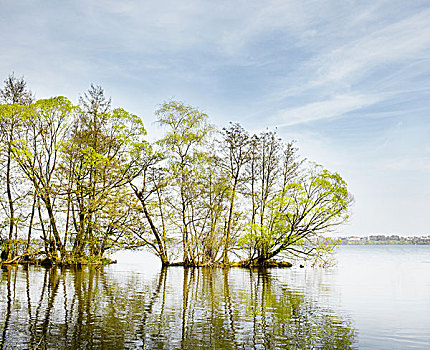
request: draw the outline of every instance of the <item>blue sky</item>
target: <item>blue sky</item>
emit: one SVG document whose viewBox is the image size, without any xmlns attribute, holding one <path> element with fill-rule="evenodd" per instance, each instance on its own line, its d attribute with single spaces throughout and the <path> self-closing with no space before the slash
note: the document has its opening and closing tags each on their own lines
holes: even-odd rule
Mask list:
<svg viewBox="0 0 430 350">
<path fill-rule="evenodd" d="M 285 140 L 295 139 L 302 155 L 340 173 L 346 179 L 355 198 L 351 221 L 341 229 L 341 234 L 364 235 L 376 233 L 412 235 L 430 234 L 427 222 L 430 209 L 430 1 L 303 1 L 192 1 L 150 1 L 78 0 L 74 1 L 0 0 L 0 80 L 13 71 L 18 76 L 23 75 L 38 98 L 64 94 L 75 102 L 91 83 L 102 85 L 115 104 L 142 116 L 151 135 L 156 137 L 158 131 L 154 124 L 154 111 L 161 102 L 174 98 L 208 112 L 212 122 L 220 127 L 235 120 L 252 132 L 275 127 Z"/>
</svg>

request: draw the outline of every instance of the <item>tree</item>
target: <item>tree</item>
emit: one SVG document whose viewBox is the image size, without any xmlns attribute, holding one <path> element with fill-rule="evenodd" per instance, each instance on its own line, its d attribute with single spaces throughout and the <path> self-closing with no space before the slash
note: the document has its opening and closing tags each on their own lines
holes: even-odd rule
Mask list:
<svg viewBox="0 0 430 350">
<path fill-rule="evenodd" d="M 199 175 L 196 171 L 195 163 L 202 159 L 203 147 L 208 137 L 212 130 L 212 126 L 208 122 L 208 116 L 192 107 L 176 101 L 171 101 L 162 105 L 156 112 L 159 124 L 167 129 L 167 133 L 159 142 L 169 156 L 169 165 L 168 167 L 172 184 L 179 196 L 177 205 L 172 203 L 180 224 L 178 225 L 181 232 L 184 264 L 189 265 L 193 264 L 196 259 L 194 249 L 198 243 L 198 238 L 193 231 L 193 222 L 199 218 L 194 217 L 193 207 L 199 194 L 196 190 L 197 182 Z"/>
<path fill-rule="evenodd" d="M 258 136 L 254 134 L 250 141 L 250 150 L 249 161 L 246 165 L 246 181 L 244 185 L 243 193 L 246 201 L 246 206 L 249 217 L 247 223 L 244 223 L 249 231 L 249 236 L 258 236 L 263 234 L 263 232 L 256 232 L 265 228 L 271 231 L 273 224 L 273 218 L 269 209 L 271 202 L 278 196 L 282 194 L 285 187 L 296 179 L 299 173 L 299 169 L 302 162 L 298 157 L 292 143 L 285 143 L 277 136 L 275 132 L 265 131 Z M 254 239 L 254 245 L 247 245 L 249 256 L 256 254 L 258 244 Z"/>
<path fill-rule="evenodd" d="M 0 91 L 0 101 L 1 105 L 0 114 L 0 156 L 6 161 L 5 170 L 5 178 L 4 180 L 6 189 L 7 197 L 6 215 L 9 222 L 8 244 L 2 256 L 7 259 L 11 259 L 15 253 L 13 245 L 13 240 L 17 235 L 15 211 L 15 205 L 18 195 L 14 195 L 13 185 L 17 180 L 14 176 L 13 168 L 15 164 L 12 158 L 12 151 L 13 143 L 17 136 L 18 129 L 23 126 L 23 115 L 25 112 L 25 106 L 31 104 L 33 100 L 32 92 L 27 89 L 26 83 L 23 77 L 17 79 L 12 72 L 4 82 L 4 86 Z M 30 228 L 29 234 L 32 233 Z"/>
<path fill-rule="evenodd" d="M 56 214 L 55 203 L 59 195 L 59 187 L 62 182 L 58 174 L 60 159 L 60 152 L 59 147 L 61 143 L 65 141 L 67 127 L 69 125 L 74 108 L 70 101 L 63 97 L 57 97 L 44 100 L 39 100 L 29 108 L 25 121 L 28 127 L 20 131 L 19 138 L 14 142 L 13 151 L 14 157 L 23 173 L 31 182 L 38 200 L 44 204 L 49 221 L 49 231 L 53 236 L 53 240 L 45 236 L 44 241 L 49 240 L 50 248 L 50 256 L 54 261 L 58 259 L 57 250 L 60 252 L 60 258 L 66 258 L 66 248 L 61 239 L 61 233 L 58 227 Z"/>
<path fill-rule="evenodd" d="M 321 240 L 320 235 L 329 231 L 338 225 L 346 221 L 348 217 L 348 208 L 352 200 L 352 196 L 348 193 L 346 184 L 339 174 L 330 172 L 319 165 L 315 165 L 299 181 L 287 184 L 282 192 L 269 203 L 271 221 L 269 225 L 256 224 L 258 228 L 250 231 L 242 237 L 241 243 L 244 247 L 253 248 L 248 260 L 249 265 L 255 262 L 261 264 L 283 252 L 306 257 L 320 253 L 327 248 L 327 241 Z"/>
<path fill-rule="evenodd" d="M 250 159 L 251 147 L 251 141 L 247 132 L 238 124 L 231 124 L 230 128 L 223 128 L 223 148 L 224 152 L 223 167 L 226 173 L 226 178 L 229 185 L 228 189 L 229 203 L 227 226 L 225 234 L 225 238 L 223 258 L 224 263 L 228 263 L 228 256 L 229 248 L 231 244 L 230 240 L 231 236 L 232 223 L 234 212 L 235 202 L 239 185 L 240 187 L 247 180 L 244 174 L 244 169 Z"/>
<path fill-rule="evenodd" d="M 276 188 L 279 184 L 279 180 L 282 162 L 278 162 L 282 157 L 282 145 L 281 141 L 274 132 L 267 131 L 262 133 L 258 139 L 258 143 L 257 144 L 259 156 L 257 166 L 258 171 L 257 180 L 258 192 L 257 197 L 258 203 L 259 219 L 258 221 L 260 226 L 264 226 L 266 222 L 266 211 L 268 203 L 275 197 L 280 188 Z"/>
<path fill-rule="evenodd" d="M 151 232 L 153 239 L 144 236 L 142 228 L 134 233 L 146 243 L 149 248 L 159 257 L 163 266 L 169 265 L 168 238 L 165 222 L 165 209 L 163 188 L 167 185 L 166 178 L 166 172 L 159 164 L 164 158 L 160 152 L 154 152 L 151 146 L 147 145 L 147 147 L 142 147 L 138 155 L 138 166 L 141 170 L 138 177 L 132 179 L 129 183 L 141 205 L 138 209 L 143 214 L 146 221 L 149 226 L 149 232 Z"/>
<path fill-rule="evenodd" d="M 90 256 L 100 255 L 100 248 L 106 249 L 107 236 L 119 231 L 117 214 L 121 216 L 126 212 L 117 207 L 119 203 L 127 204 L 121 199 L 128 195 L 124 189 L 131 180 L 141 172 L 136 166 L 138 150 L 146 143 L 142 138 L 146 133 L 141 118 L 120 108 L 112 109 L 110 99 L 105 98 L 103 89 L 98 86 L 91 85 L 90 89 L 80 100 L 80 106 L 77 110 L 76 117 L 67 142 L 63 144 L 63 165 L 62 170 L 68 180 L 66 190 L 70 207 L 71 217 L 76 235 L 70 238 L 73 243 L 72 254 L 73 258 L 79 258 L 85 255 L 85 249 Z"/>
<path fill-rule="evenodd" d="M 226 239 L 226 229 L 228 225 L 229 205 L 229 179 L 223 167 L 223 159 L 215 153 L 216 146 L 211 146 L 204 163 L 200 165 L 201 182 L 199 200 L 200 198 L 200 205 L 199 209 L 203 214 L 202 216 L 204 220 L 200 221 L 201 243 L 200 260 L 203 265 L 212 265 L 218 263 L 224 258 L 224 254 L 230 246 L 230 240 Z M 230 230 L 234 227 L 231 223 Z"/>
<path fill-rule="evenodd" d="M 4 87 L 0 91 L 0 103 L 12 105 L 12 104 L 29 105 L 34 101 L 34 97 L 31 91 L 27 89 L 27 84 L 23 77 L 18 78 L 14 76 L 12 72 L 4 82 Z"/>
<path fill-rule="evenodd" d="M 6 191 L 6 197 L 2 205 L 5 216 L 5 223 L 8 227 L 8 236 L 7 245 L 2 254 L 3 258 L 8 259 L 12 258 L 15 253 L 13 241 L 16 237 L 17 231 L 16 203 L 20 195 L 16 192 L 19 192 L 17 183 L 20 179 L 15 170 L 16 164 L 13 159 L 12 154 L 13 143 L 17 135 L 18 129 L 22 124 L 22 119 L 25 112 L 25 107 L 18 105 L 6 105 L 0 105 L 0 156 L 2 159 L 2 182 Z"/>
</svg>

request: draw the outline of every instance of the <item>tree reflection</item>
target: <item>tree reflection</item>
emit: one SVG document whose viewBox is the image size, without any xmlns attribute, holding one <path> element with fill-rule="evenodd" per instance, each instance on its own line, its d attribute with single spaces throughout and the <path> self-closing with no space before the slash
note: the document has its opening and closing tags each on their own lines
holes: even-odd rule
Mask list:
<svg viewBox="0 0 430 350">
<path fill-rule="evenodd" d="M 2 334 L 0 346 L 0 349 L 3 350 L 5 345 L 7 332 L 10 318 L 11 314 L 11 306 L 12 302 L 11 289 L 11 284 L 10 286 L 11 280 L 10 276 L 11 274 L 11 267 L 2 267 L 4 272 L 6 272 L 7 273 L 2 275 L 2 285 L 4 281 L 4 277 L 5 277 L 7 288 L 6 286 L 7 292 L 6 301 L 6 308 L 5 317 L 2 318 L 5 320 L 4 322 Z"/>
<path fill-rule="evenodd" d="M 14 348 L 63 349 L 137 349 L 190 349 L 203 347 L 213 349 L 348 349 L 356 347 L 356 333 L 348 319 L 337 314 L 327 306 L 321 305 L 310 296 L 282 284 L 266 270 L 192 268 L 173 267 L 163 268 L 159 273 L 149 276 L 132 273 L 120 274 L 105 268 L 98 269 L 94 268 L 59 270 L 55 268 L 47 269 L 31 267 L 19 269 L 8 267 L 2 270 L 0 294 L 1 336 L 0 349 Z"/>
</svg>

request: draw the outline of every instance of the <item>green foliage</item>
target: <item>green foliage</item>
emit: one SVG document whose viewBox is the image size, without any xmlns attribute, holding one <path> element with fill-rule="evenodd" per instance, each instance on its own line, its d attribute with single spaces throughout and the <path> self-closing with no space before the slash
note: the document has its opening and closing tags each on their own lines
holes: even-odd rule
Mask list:
<svg viewBox="0 0 430 350">
<path fill-rule="evenodd" d="M 149 248 L 166 265 L 182 256 L 184 263 L 190 265 L 228 264 L 230 257 L 245 259 L 244 263 L 257 264 L 287 253 L 314 259 L 324 265 L 335 243 L 321 236 L 347 219 L 351 197 L 341 176 L 318 165 L 305 169 L 292 143 L 284 143 L 274 132 L 266 131 L 258 135 L 251 135 L 238 124 L 232 124 L 216 134 L 206 114 L 191 106 L 175 101 L 165 102 L 155 113 L 165 134 L 153 144 L 145 140 L 146 132 L 141 118 L 121 108 L 111 108 L 111 100 L 106 98 L 101 87 L 93 86 L 80 98 L 78 106 L 62 96 L 33 101 L 23 82 L 12 78 L 4 98 L 5 104 L 0 105 L 0 154 L 3 170 L 0 180 L 4 188 L 1 198 L 1 228 L 10 228 L 5 249 L 13 252 L 34 251 L 34 243 L 52 260 L 60 262 L 97 261 L 109 250 Z"/>
<path fill-rule="evenodd" d="M 164 145 L 174 153 L 178 152 L 180 156 L 186 157 L 190 155 L 192 145 L 199 145 L 204 143 L 205 139 L 212 130 L 213 128 L 207 121 L 208 117 L 207 115 L 190 106 L 184 105 L 183 103 L 175 101 L 169 101 L 171 102 L 164 103 L 156 112 L 159 124 L 168 128 L 168 133 L 159 142 L 160 145 Z"/>
<path fill-rule="evenodd" d="M 331 251 L 335 243 L 328 240 L 321 241 L 319 235 L 327 232 L 334 227 L 348 220 L 348 208 L 351 200 L 346 183 L 339 174 L 330 172 L 319 165 L 314 165 L 305 176 L 302 176 L 301 181 L 288 184 L 268 205 L 270 214 L 268 224 L 249 224 L 246 234 L 242 236 L 239 242 L 241 246 L 248 250 L 254 247 L 255 251 L 251 259 L 263 260 L 272 258 L 282 252 L 292 252 L 296 254 L 318 256 L 322 257 Z"/>
</svg>

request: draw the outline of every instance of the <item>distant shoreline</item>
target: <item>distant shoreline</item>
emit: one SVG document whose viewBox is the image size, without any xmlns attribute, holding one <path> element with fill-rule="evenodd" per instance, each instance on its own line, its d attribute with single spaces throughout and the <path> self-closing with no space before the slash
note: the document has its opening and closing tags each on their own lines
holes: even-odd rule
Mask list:
<svg viewBox="0 0 430 350">
<path fill-rule="evenodd" d="M 340 245 L 430 245 L 430 236 L 404 237 L 396 235 L 387 236 L 383 235 L 370 235 L 372 236 L 357 237 L 359 236 L 343 237 L 339 237 Z"/>
</svg>

